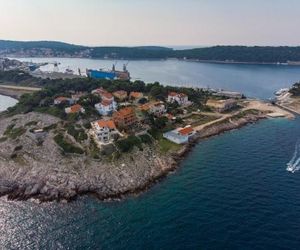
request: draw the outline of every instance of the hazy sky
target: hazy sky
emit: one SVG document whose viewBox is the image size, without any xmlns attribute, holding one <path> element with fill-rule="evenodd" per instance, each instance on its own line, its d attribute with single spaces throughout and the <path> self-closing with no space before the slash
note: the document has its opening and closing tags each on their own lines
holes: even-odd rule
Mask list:
<svg viewBox="0 0 300 250">
<path fill-rule="evenodd" d="M 56 40 L 87 45 L 213 45 L 217 44 L 274 45 L 300 45 L 300 0 L 0 0 L 0 39 L 15 40 Z"/>
</svg>

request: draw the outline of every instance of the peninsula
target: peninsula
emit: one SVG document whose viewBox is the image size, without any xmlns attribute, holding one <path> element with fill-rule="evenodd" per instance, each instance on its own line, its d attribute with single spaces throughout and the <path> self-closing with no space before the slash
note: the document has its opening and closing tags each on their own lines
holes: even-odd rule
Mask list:
<svg viewBox="0 0 300 250">
<path fill-rule="evenodd" d="M 27 41 L 29 42 L 0 40 L 0 57 L 74 57 L 79 58 L 118 59 L 134 60 L 149 59 L 173 59 L 199 61 L 219 63 L 243 63 L 266 64 L 279 64 L 300 65 L 300 47 L 278 46 L 280 47 L 262 46 L 216 46 L 177 50 L 172 48 L 156 46 L 122 47 L 94 47 L 84 46 L 52 41 Z"/>
<path fill-rule="evenodd" d="M 36 199 L 40 201 L 69 201 L 75 199 L 80 195 L 91 194 L 102 200 L 121 198 L 126 195 L 139 193 L 173 171 L 195 143 L 202 139 L 270 117 L 282 117 L 293 118 L 293 114 L 275 105 L 257 100 L 249 100 L 239 93 L 229 92 L 215 92 L 210 90 L 164 86 L 157 83 L 146 84 L 141 81 L 127 81 L 83 78 L 69 79 L 46 79 L 36 78 L 25 72 L 17 71 L 3 71 L 0 75 L 0 81 L 10 90 L 29 87 L 32 93 L 26 93 L 20 96 L 18 104 L 2 113 L 0 119 L 0 196 L 7 195 L 8 199 Z M 0 93 L 5 89 L 0 87 Z"/>
</svg>

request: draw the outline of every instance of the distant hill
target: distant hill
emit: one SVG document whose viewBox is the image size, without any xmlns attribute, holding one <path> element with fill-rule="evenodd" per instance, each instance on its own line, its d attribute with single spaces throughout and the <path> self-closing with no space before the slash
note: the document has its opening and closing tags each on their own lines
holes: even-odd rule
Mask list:
<svg viewBox="0 0 300 250">
<path fill-rule="evenodd" d="M 156 46 L 119 47 L 112 46 L 102 47 L 93 47 L 83 46 L 53 41 L 28 41 L 30 42 L 0 40 L 0 56 L 7 56 L 11 55 L 20 56 L 43 56 L 82 57 L 97 58 L 120 59 L 159 59 L 176 58 L 181 59 L 232 63 L 236 62 L 255 63 L 286 63 L 289 61 L 300 62 L 300 47 L 290 47 L 286 46 L 276 47 L 271 47 L 255 46 L 251 47 L 243 46 L 218 46 L 192 49 L 176 50 L 171 48 Z"/>
</svg>

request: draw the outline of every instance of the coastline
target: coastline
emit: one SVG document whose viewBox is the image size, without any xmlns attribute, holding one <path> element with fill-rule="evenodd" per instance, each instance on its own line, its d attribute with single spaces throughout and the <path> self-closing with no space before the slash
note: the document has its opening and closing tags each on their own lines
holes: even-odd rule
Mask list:
<svg viewBox="0 0 300 250">
<path fill-rule="evenodd" d="M 110 172 L 104 177 L 97 172 L 96 181 L 91 183 L 92 174 L 82 172 L 79 178 L 71 174 L 63 177 L 61 183 L 65 185 L 57 185 L 56 180 L 61 178 L 60 172 L 45 170 L 45 167 L 29 168 L 25 167 L 24 169 L 11 167 L 5 167 L 3 172 L 3 160 L 0 153 L 0 159 L 2 158 L 2 163 L 0 162 L 0 185 L 0 196 L 6 196 L 10 200 L 27 200 L 32 198 L 41 202 L 56 201 L 71 201 L 82 195 L 92 195 L 103 201 L 123 199 L 128 196 L 141 194 L 163 179 L 178 168 L 195 146 L 203 140 L 223 133 L 231 130 L 240 128 L 250 123 L 254 123 L 262 119 L 267 119 L 266 115 L 248 115 L 234 122 L 226 121 L 215 125 L 209 126 L 202 131 L 197 133 L 195 137 L 187 144 L 182 147 L 179 151 L 165 155 L 161 155 L 150 148 L 141 154 L 138 150 L 133 153 L 129 164 L 143 171 L 135 178 L 135 183 L 125 182 L 125 186 L 115 184 L 115 173 Z M 112 187 L 109 188 L 105 187 L 106 181 L 111 178 L 113 181 Z M 119 162 L 110 164 L 109 169 L 113 166 L 117 166 Z M 118 187 L 113 191 L 114 185 Z M 52 188 L 56 185 L 59 188 Z M 31 171 L 36 173 L 32 175 Z M 120 161 L 124 162 L 124 158 Z"/>
</svg>

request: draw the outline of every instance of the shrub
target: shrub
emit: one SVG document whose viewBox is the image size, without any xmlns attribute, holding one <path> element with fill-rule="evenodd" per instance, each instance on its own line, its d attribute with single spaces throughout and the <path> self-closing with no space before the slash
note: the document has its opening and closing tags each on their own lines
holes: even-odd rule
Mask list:
<svg viewBox="0 0 300 250">
<path fill-rule="evenodd" d="M 116 144 L 119 150 L 123 152 L 128 152 L 132 151 L 132 150 L 136 145 L 141 151 L 142 149 L 141 141 L 138 137 L 134 136 L 129 136 L 128 138 L 121 140 L 117 141 Z"/>
<path fill-rule="evenodd" d="M 54 141 L 62 148 L 62 150 L 66 153 L 83 154 L 85 152 L 82 149 L 75 146 L 67 142 L 62 134 L 58 134 L 54 137 Z"/>
</svg>

